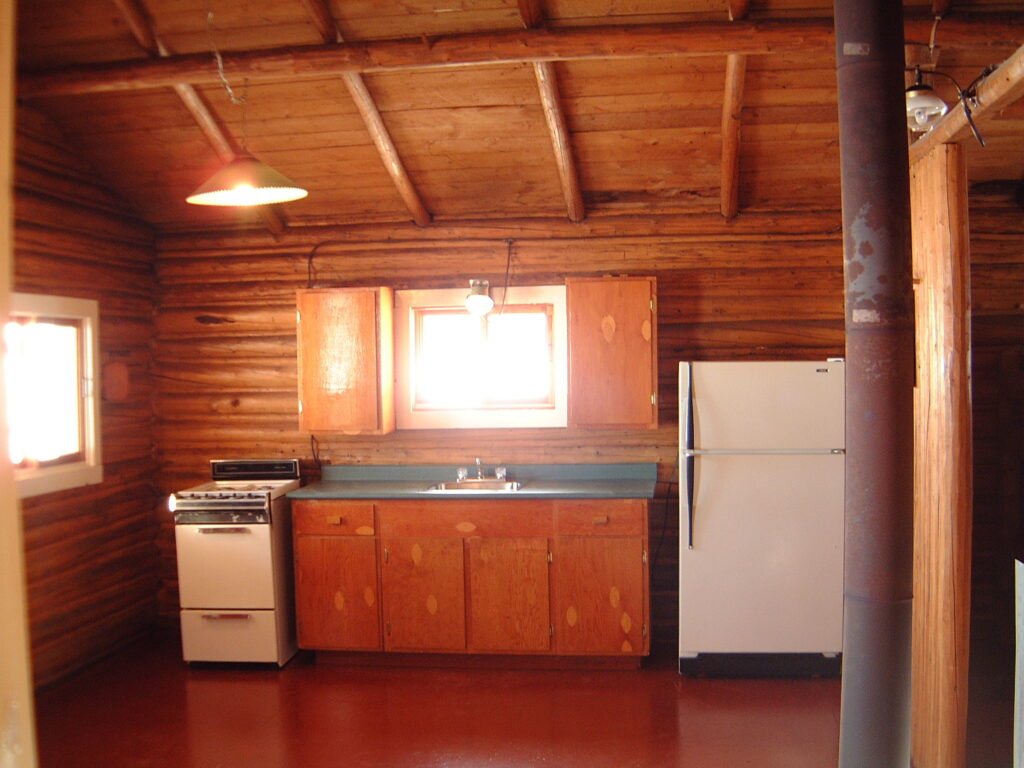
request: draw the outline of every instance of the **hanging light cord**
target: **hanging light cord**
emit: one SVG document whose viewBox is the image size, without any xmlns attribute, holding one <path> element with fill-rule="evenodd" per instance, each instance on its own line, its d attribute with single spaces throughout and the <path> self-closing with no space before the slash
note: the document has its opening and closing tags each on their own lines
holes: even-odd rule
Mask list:
<svg viewBox="0 0 1024 768">
<path fill-rule="evenodd" d="M 233 105 L 242 106 L 241 141 L 241 149 L 243 154 L 247 154 L 247 130 L 248 92 L 248 79 L 244 79 L 242 96 L 237 96 L 225 73 L 223 59 L 215 41 L 214 28 L 214 15 L 211 0 L 206 0 L 206 29 L 209 46 L 213 54 L 219 79 Z"/>
<path fill-rule="evenodd" d="M 985 147 L 986 143 L 974 121 L 971 105 L 977 105 L 976 89 L 983 79 L 996 69 L 995 65 L 989 65 L 982 72 L 966 89 L 962 89 L 956 79 L 947 73 L 936 70 L 932 70 L 930 74 L 943 76 L 950 80 L 956 89 L 958 98 L 963 106 L 965 117 L 973 134 L 981 146 Z"/>
<path fill-rule="evenodd" d="M 505 239 L 507 250 L 506 266 L 501 305 L 499 311 L 499 316 L 504 312 L 507 294 L 509 288 L 510 274 L 510 270 L 512 258 L 512 249 L 514 241 L 513 239 Z"/>
</svg>

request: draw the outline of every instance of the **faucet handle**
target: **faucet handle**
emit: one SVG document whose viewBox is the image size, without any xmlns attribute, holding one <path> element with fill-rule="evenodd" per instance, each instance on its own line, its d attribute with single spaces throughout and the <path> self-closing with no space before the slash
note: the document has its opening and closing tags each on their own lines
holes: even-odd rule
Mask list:
<svg viewBox="0 0 1024 768">
<path fill-rule="evenodd" d="M 504 481 L 506 478 L 507 472 L 507 468 L 504 466 L 496 466 L 494 471 L 495 473 L 495 477 L 497 480 Z"/>
<path fill-rule="evenodd" d="M 457 477 L 457 481 L 461 482 L 468 477 L 468 469 L 465 467 L 458 467 L 456 471 Z"/>
</svg>

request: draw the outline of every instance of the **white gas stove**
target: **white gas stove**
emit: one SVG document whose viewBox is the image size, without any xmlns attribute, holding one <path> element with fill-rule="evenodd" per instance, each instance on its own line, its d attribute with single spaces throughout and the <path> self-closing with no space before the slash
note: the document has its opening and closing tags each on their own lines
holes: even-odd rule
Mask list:
<svg viewBox="0 0 1024 768">
<path fill-rule="evenodd" d="M 300 486 L 298 460 L 216 460 L 211 462 L 212 481 L 172 494 L 168 506 L 174 514 L 183 654 L 186 661 L 241 661 L 285 663 L 296 651 L 294 622 L 290 511 L 286 493 Z"/>
</svg>

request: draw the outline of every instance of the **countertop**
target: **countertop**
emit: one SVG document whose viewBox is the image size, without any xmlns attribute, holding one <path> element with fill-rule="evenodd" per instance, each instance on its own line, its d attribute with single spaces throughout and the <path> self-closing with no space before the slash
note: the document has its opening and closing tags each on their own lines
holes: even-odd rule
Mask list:
<svg viewBox="0 0 1024 768">
<path fill-rule="evenodd" d="M 522 483 L 522 487 L 515 491 L 452 490 L 448 491 L 428 490 L 428 486 L 441 482 L 453 483 L 456 479 L 456 466 L 440 465 L 333 465 L 323 467 L 322 480 L 290 492 L 288 496 L 294 499 L 359 499 L 500 498 L 504 499 L 611 498 L 653 498 L 657 476 L 657 465 L 653 463 L 630 463 L 626 464 L 575 464 L 507 465 L 507 479 Z M 483 465 L 484 477 L 494 478 L 494 465 Z M 466 464 L 470 477 L 476 477 L 476 464 Z"/>
</svg>

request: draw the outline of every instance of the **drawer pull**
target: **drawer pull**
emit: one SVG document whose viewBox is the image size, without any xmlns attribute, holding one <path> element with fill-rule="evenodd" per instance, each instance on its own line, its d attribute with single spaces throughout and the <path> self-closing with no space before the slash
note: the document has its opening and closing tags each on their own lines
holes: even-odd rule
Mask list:
<svg viewBox="0 0 1024 768">
<path fill-rule="evenodd" d="M 200 534 L 244 534 L 251 533 L 251 530 L 247 527 L 231 527 L 217 526 L 219 527 L 201 528 L 198 529 Z"/>
<path fill-rule="evenodd" d="M 592 523 L 595 525 L 605 525 L 609 524 L 610 520 L 609 515 L 601 515 L 599 516 L 594 516 L 592 519 Z"/>
<path fill-rule="evenodd" d="M 346 521 L 345 516 L 333 516 L 327 518 L 327 523 L 333 525 L 344 525 Z"/>
<path fill-rule="evenodd" d="M 206 620 L 247 620 L 251 618 L 251 615 L 246 613 L 233 613 L 227 614 L 221 613 L 223 614 L 202 614 L 201 617 Z"/>
</svg>

